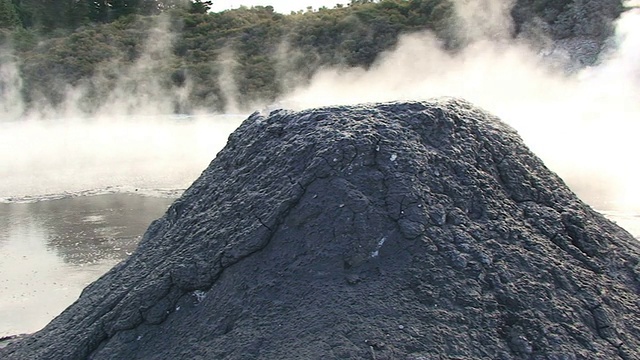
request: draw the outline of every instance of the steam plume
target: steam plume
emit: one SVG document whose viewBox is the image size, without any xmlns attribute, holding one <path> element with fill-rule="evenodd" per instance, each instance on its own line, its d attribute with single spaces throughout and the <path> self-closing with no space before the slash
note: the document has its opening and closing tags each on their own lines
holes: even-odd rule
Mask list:
<svg viewBox="0 0 640 360">
<path fill-rule="evenodd" d="M 371 68 L 332 68 L 319 70 L 308 85 L 295 85 L 299 79 L 282 69 L 280 82 L 290 91 L 279 102 L 285 107 L 304 108 L 326 105 L 395 100 L 417 100 L 440 96 L 458 96 L 466 98 L 503 118 L 517 129 L 530 147 L 582 197 L 598 208 L 625 208 L 640 211 L 640 192 L 635 184 L 639 174 L 634 157 L 640 154 L 637 143 L 640 113 L 640 14 L 638 9 L 625 12 L 617 23 L 612 49 L 604 52 L 597 65 L 567 75 L 549 55 L 521 39 L 512 40 L 509 12 L 512 0 L 485 0 L 479 2 L 455 0 L 461 38 L 470 45 L 455 54 L 443 50 L 439 41 L 429 32 L 403 35 L 395 48 L 380 55 Z M 78 191 L 112 186 L 151 187 L 184 187 L 192 180 L 223 145 L 227 135 L 239 122 L 212 121 L 210 117 L 203 120 L 175 121 L 159 115 L 171 113 L 185 98 L 190 84 L 188 78 L 184 89 L 164 89 L 153 74 L 170 52 L 171 40 L 167 25 L 161 20 L 139 60 L 130 68 L 124 69 L 115 90 L 106 93 L 108 100 L 92 120 L 80 119 L 83 95 L 89 88 L 100 88 L 100 76 L 90 80 L 92 84 L 70 87 L 63 111 L 54 111 L 44 104 L 38 114 L 30 113 L 28 121 L 0 122 L 0 198 L 64 191 Z M 4 98 L 0 107 L 4 120 L 21 113 L 23 106 L 19 100 L 21 82 L 15 64 L 9 55 L 0 60 L 0 90 Z M 225 103 L 235 112 L 237 88 L 233 84 L 233 58 L 230 52 L 219 61 Z M 283 51 L 296 51 L 283 45 Z"/>
<path fill-rule="evenodd" d="M 315 74 L 309 86 L 301 86 L 290 92 L 284 102 L 302 108 L 324 105 L 393 100 L 423 99 L 439 96 L 461 96 L 498 115 L 517 129 L 531 148 L 554 170 L 559 173 L 580 196 L 596 207 L 640 210 L 640 191 L 636 185 L 640 173 L 634 159 L 639 153 L 637 135 L 640 128 L 640 58 L 640 9 L 625 12 L 616 24 L 615 49 L 603 54 L 598 65 L 568 75 L 536 48 L 521 40 L 508 40 L 504 35 L 511 28 L 504 20 L 507 12 L 500 1 L 488 1 L 486 9 L 493 9 L 487 13 L 477 12 L 473 3 L 462 0 L 455 2 L 461 19 L 471 28 L 482 29 L 483 33 L 470 34 L 471 44 L 455 55 L 445 51 L 435 37 L 429 32 L 402 36 L 395 49 L 381 55 L 371 69 L 325 69 Z M 490 26 L 476 26 L 490 19 L 496 22 Z"/>
</svg>

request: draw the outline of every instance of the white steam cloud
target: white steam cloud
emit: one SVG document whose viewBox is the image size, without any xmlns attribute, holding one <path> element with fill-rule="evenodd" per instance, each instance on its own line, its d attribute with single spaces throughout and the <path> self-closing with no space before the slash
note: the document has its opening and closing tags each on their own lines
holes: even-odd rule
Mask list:
<svg viewBox="0 0 640 360">
<path fill-rule="evenodd" d="M 22 84 L 17 67 L 10 50 L 4 49 L 0 62 L 0 171 L 0 201 L 26 201 L 69 194 L 121 191 L 160 193 L 187 188 L 224 145 L 228 136 L 239 124 L 245 116 L 212 114 L 201 111 L 194 116 L 171 116 L 177 106 L 184 106 L 191 85 L 188 78 L 183 87 L 168 89 L 157 75 L 171 58 L 171 48 L 174 38 L 170 32 L 168 19 L 159 16 L 156 23 L 149 33 L 141 54 L 131 66 L 115 65 L 119 72 L 113 89 L 106 78 L 114 74 L 101 73 L 75 86 L 63 85 L 67 90 L 62 104 L 54 106 L 42 99 L 34 102 L 25 115 L 20 91 Z M 95 104 L 87 104 L 85 95 L 92 91 L 100 91 L 104 101 L 95 111 Z M 87 108 L 94 110 L 94 116 L 86 117 Z"/>
<path fill-rule="evenodd" d="M 477 33 L 470 35 L 471 45 L 455 55 L 445 51 L 432 34 L 424 33 L 403 36 L 394 50 L 382 54 L 370 69 L 325 69 L 315 74 L 310 85 L 297 88 L 288 95 L 285 102 L 301 108 L 338 104 L 396 100 L 418 100 L 441 96 L 455 96 L 465 98 L 497 115 L 517 129 L 527 144 L 583 198 L 597 208 L 640 211 L 640 189 L 637 185 L 640 174 L 638 165 L 640 122 L 640 9 L 625 12 L 617 23 L 615 51 L 604 54 L 598 65 L 568 75 L 541 53 L 522 41 L 505 40 L 511 25 L 506 20 L 505 1 L 488 0 L 479 8 L 472 2 L 461 0 L 456 4 L 466 29 L 482 23 L 475 29 L 483 29 L 484 37 Z M 486 13 L 481 9 L 494 9 Z"/>
<path fill-rule="evenodd" d="M 489 38 L 494 40 L 501 39 L 507 39 L 511 36 L 513 24 L 511 20 L 510 12 L 514 4 L 514 0 L 454 0 L 453 3 L 458 19 L 456 26 L 457 30 L 457 36 L 467 41 L 475 41 Z"/>
<path fill-rule="evenodd" d="M 636 185 L 640 172 L 637 165 L 640 109 L 640 13 L 638 9 L 626 12 L 617 23 L 613 50 L 605 53 L 597 65 L 568 75 L 542 53 L 521 40 L 510 40 L 512 25 L 509 16 L 511 0 L 456 0 L 460 32 L 469 46 L 455 54 L 445 51 L 431 33 L 404 35 L 394 49 L 382 54 L 371 68 L 332 68 L 319 70 L 308 85 L 290 86 L 295 77 L 283 71 L 280 81 L 292 90 L 280 100 L 286 107 L 305 108 L 317 106 L 393 100 L 419 100 L 442 96 L 461 96 L 496 114 L 516 128 L 530 147 L 582 197 L 597 208 L 640 211 L 640 190 Z M 137 63 L 122 72 L 117 88 L 106 95 L 109 100 L 94 119 L 78 118 L 86 85 L 71 88 L 62 112 L 41 111 L 18 121 L 0 121 L 0 199 L 16 198 L 118 187 L 132 189 L 183 188 L 193 181 L 224 144 L 228 135 L 238 124 L 241 117 L 219 118 L 208 116 L 180 119 L 160 115 L 170 113 L 187 95 L 190 79 L 183 88 L 166 92 L 153 76 L 172 44 L 166 25 L 161 22 Z M 4 119 L 10 119 L 24 108 L 19 101 L 20 81 L 15 65 L 7 54 L 0 60 L 0 110 Z M 228 53 L 219 60 L 224 70 L 221 75 L 226 103 L 235 108 L 233 78 L 234 59 Z"/>
<path fill-rule="evenodd" d="M 184 119 L 165 117 L 119 117 L 88 119 L 66 119 L 62 121 L 41 121 L 35 120 L 0 124 L 0 197 L 5 200 L 18 199 L 91 191 L 115 190 L 120 191 L 141 191 L 183 189 L 189 186 L 223 146 L 228 136 L 239 123 L 240 117 L 204 116 Z"/>
</svg>

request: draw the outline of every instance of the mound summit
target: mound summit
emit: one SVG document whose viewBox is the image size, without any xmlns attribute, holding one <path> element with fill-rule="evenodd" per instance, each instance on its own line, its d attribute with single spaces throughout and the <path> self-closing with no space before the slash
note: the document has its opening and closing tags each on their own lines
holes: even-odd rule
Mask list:
<svg viewBox="0 0 640 360">
<path fill-rule="evenodd" d="M 322 108 L 299 112 L 280 110 L 267 115 L 253 114 L 229 137 L 228 143 L 196 182 L 148 229 L 135 253 L 85 289 L 77 301 L 40 331 L 0 349 L 1 359 L 413 359 L 640 359 L 640 248 L 636 239 L 580 201 L 523 143 L 514 130 L 489 114 L 458 98 L 425 102 L 391 103 Z"/>
</svg>

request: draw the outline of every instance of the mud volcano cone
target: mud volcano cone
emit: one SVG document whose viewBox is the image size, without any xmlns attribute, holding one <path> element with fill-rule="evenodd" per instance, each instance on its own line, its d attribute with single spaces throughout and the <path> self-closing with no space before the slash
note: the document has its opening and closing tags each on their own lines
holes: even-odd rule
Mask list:
<svg viewBox="0 0 640 360">
<path fill-rule="evenodd" d="M 316 109 L 302 112 L 276 111 L 267 116 L 252 114 L 229 139 L 228 145 L 178 201 L 148 229 L 135 254 L 85 289 L 79 300 L 42 330 L 0 350 L 0 359 L 20 359 L 394 359 L 638 359 L 640 355 L 640 251 L 636 239 L 585 205 L 525 147 L 516 132 L 494 117 L 461 100 L 449 99 L 428 102 L 394 103 Z"/>
</svg>

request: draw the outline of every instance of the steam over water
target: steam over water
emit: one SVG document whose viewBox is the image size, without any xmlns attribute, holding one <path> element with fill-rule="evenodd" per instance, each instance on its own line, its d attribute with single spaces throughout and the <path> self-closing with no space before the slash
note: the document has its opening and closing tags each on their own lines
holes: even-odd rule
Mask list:
<svg viewBox="0 0 640 360">
<path fill-rule="evenodd" d="M 150 117 L 136 116 L 113 118 L 39 120 L 14 121 L 0 124 L 0 202 L 32 201 L 42 198 L 55 198 L 67 194 L 89 194 L 107 192 L 171 193 L 175 190 L 186 189 L 224 145 L 228 136 L 245 116 L 202 115 L 193 117 L 180 117 L 162 116 Z"/>
<path fill-rule="evenodd" d="M 476 9 L 466 28 L 484 30 L 493 34 L 490 39 L 482 31 L 470 37 L 476 39 L 467 49 L 454 55 L 444 52 L 430 33 L 420 33 L 403 36 L 395 49 L 382 54 L 370 70 L 333 68 L 320 70 L 309 83 L 295 88 L 277 103 L 284 107 L 303 108 L 326 105 L 395 100 L 417 100 L 440 96 L 461 96 L 496 114 L 516 128 L 529 146 L 585 200 L 600 209 L 640 212 L 640 190 L 636 185 L 640 172 L 637 165 L 640 104 L 640 8 L 626 12 L 617 24 L 617 30 L 610 49 L 604 52 L 597 65 L 568 74 L 558 65 L 562 58 L 562 51 L 535 52 L 523 41 L 500 37 L 500 28 L 510 27 L 503 6 L 498 14 L 480 12 Z M 159 94 L 157 87 L 148 86 L 154 93 L 131 93 L 127 88 L 117 89 L 120 93 L 110 97 L 136 105 L 120 116 L 112 117 L 121 108 L 117 105 L 107 106 L 93 119 L 77 118 L 74 88 L 63 110 L 42 111 L 17 120 L 0 122 L 0 201 L 14 201 L 58 194 L 112 190 L 184 189 L 195 179 L 226 141 L 228 135 L 245 116 L 215 116 L 209 115 L 186 118 L 153 115 L 167 107 L 164 102 L 171 94 Z M 13 63 L 3 63 L 0 67 L 3 96 L 0 102 L 0 119 L 13 119 L 22 109 L 18 100 L 20 80 Z M 493 26 L 475 26 L 483 21 L 483 14 Z M 149 51 L 162 53 L 155 44 Z M 257 109 L 244 109 L 247 115 Z M 148 99 L 161 99 L 158 104 Z"/>
</svg>

